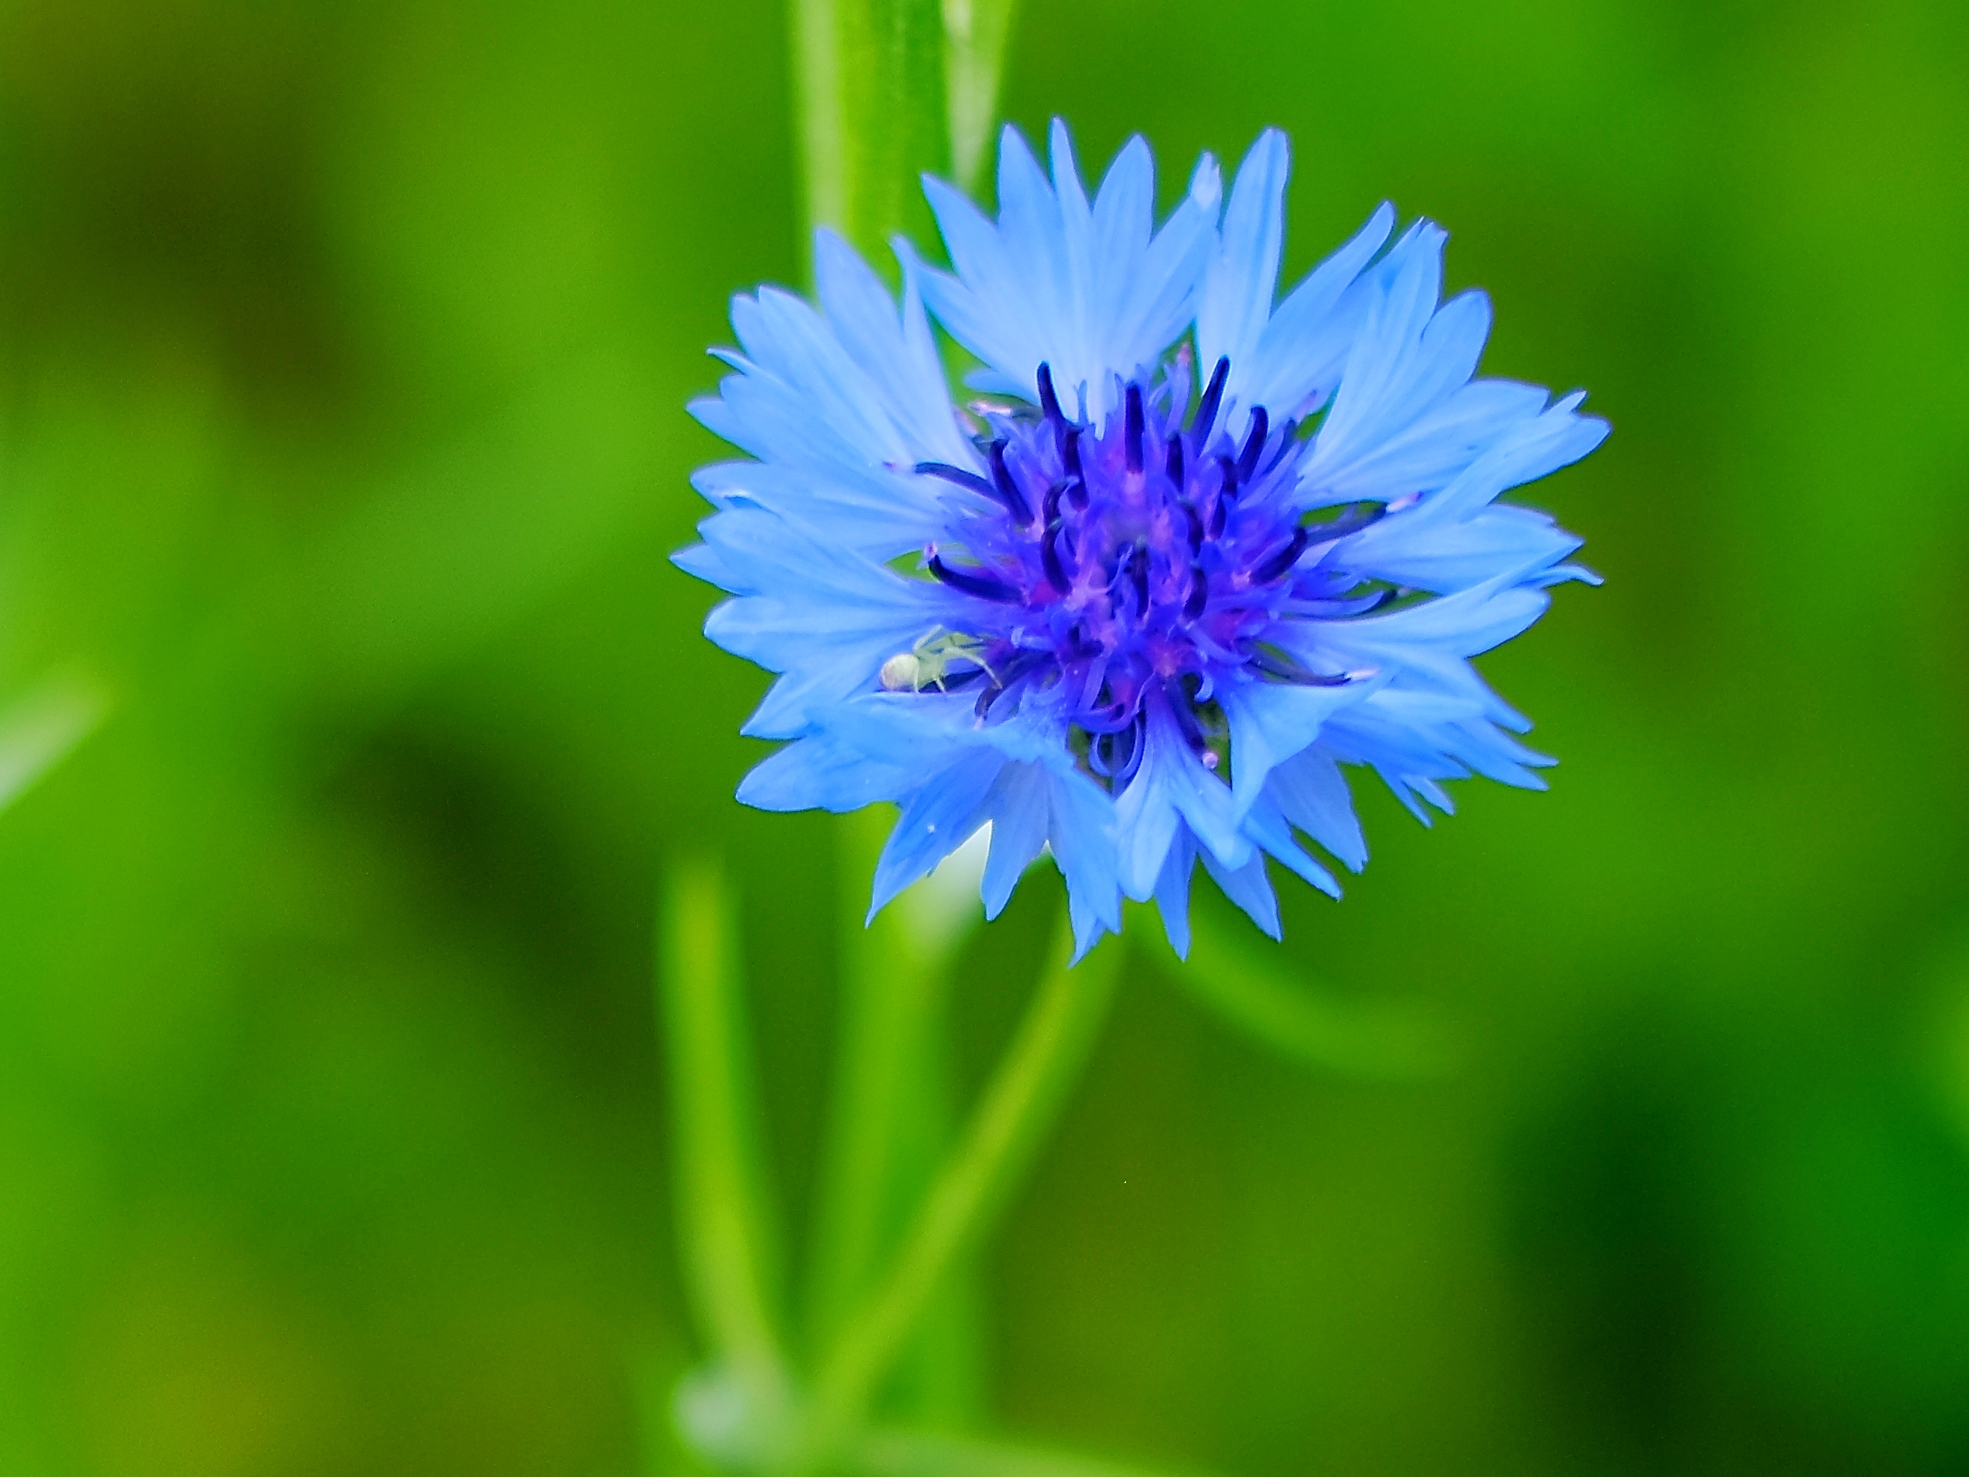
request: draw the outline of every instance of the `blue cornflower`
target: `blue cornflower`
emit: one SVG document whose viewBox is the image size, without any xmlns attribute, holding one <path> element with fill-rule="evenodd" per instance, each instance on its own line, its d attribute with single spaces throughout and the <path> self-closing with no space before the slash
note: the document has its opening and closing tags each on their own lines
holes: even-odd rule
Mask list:
<svg viewBox="0 0 1969 1477">
<path fill-rule="evenodd" d="M 1079 948 L 1119 926 L 1121 897 L 1156 900 L 1172 944 L 1187 949 L 1189 884 L 1196 860 L 1267 933 L 1279 931 L 1267 856 L 1337 897 L 1337 883 L 1299 836 L 1357 872 L 1368 855 L 1340 765 L 1371 766 L 1418 818 L 1453 807 L 1440 781 L 1476 774 L 1534 789 L 1545 760 L 1512 738 L 1530 726 L 1483 683 L 1468 659 L 1522 632 L 1545 611 L 1550 585 L 1590 575 L 1565 561 L 1581 542 L 1540 513 L 1495 499 L 1593 450 L 1608 427 L 1536 386 L 1472 378 L 1490 325 L 1488 300 L 1472 291 L 1440 303 L 1443 231 L 1421 220 L 1388 246 L 1394 215 L 1384 203 L 1355 237 L 1276 302 L 1289 149 L 1269 130 L 1245 158 L 1226 205 L 1214 159 L 1202 157 L 1182 204 L 1155 230 L 1152 157 L 1139 137 L 1125 145 L 1090 203 L 1062 124 L 1053 124 L 1050 182 L 1015 129 L 1002 136 L 996 223 L 945 183 L 925 181 L 953 271 L 930 269 L 900 240 L 901 303 L 838 237 L 817 233 L 818 309 L 771 286 L 734 301 L 732 375 L 692 412 L 754 459 L 703 468 L 694 483 L 717 508 L 679 565 L 732 594 L 706 621 L 710 639 L 780 675 L 743 732 L 789 742 L 746 777 L 738 796 L 760 808 L 849 810 L 888 800 L 902 809 L 874 880 L 876 909 L 989 823 L 983 901 L 994 916 L 1042 848 L 1065 873 Z M 989 398 L 954 406 L 929 317 L 983 363 L 969 382 Z"/>
</svg>

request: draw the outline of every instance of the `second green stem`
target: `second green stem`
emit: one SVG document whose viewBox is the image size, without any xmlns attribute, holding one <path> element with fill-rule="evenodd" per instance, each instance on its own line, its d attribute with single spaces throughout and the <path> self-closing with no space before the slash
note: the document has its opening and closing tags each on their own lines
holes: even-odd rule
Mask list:
<svg viewBox="0 0 1969 1477">
<path fill-rule="evenodd" d="M 1055 1117 L 1066 1092 L 1083 1064 L 1112 998 L 1121 951 L 1118 943 L 1096 950 L 1076 968 L 1069 968 L 1072 936 L 1064 920 L 1046 971 L 1015 1037 L 957 1146 L 938 1174 L 880 1287 L 842 1325 L 818 1372 L 807 1413 L 806 1466 L 821 1469 L 860 1425 L 874 1395 L 950 1265 L 985 1234 Z"/>
</svg>

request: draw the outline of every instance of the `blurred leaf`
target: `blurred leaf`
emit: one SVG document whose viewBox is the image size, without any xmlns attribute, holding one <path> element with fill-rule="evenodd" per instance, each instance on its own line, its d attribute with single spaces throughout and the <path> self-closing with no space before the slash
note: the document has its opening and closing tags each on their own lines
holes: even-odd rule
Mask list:
<svg viewBox="0 0 1969 1477">
<path fill-rule="evenodd" d="M 762 1169 L 758 1109 L 737 957 L 734 909 L 718 867 L 696 861 L 673 868 L 664 913 L 661 995 L 671 1084 L 679 1230 L 686 1285 L 700 1327 L 718 1362 L 678 1391 L 679 1418 L 702 1447 L 723 1450 L 740 1441 L 754 1451 L 782 1428 L 790 1397 L 778 1313 L 781 1254 Z"/>
<path fill-rule="evenodd" d="M 79 676 L 53 679 L 0 714 L 0 810 L 8 806 L 97 727 L 107 711 L 107 700 L 98 687 Z"/>
<path fill-rule="evenodd" d="M 1171 1477 L 1170 1469 L 1152 1469 L 1115 1461 L 1032 1446 L 885 1429 L 871 1433 L 854 1449 L 852 1465 L 866 1477 Z"/>
<path fill-rule="evenodd" d="M 331 683 L 364 697 L 388 699 L 563 585 L 653 502 L 648 493 L 665 469 L 670 427 L 681 427 L 681 417 L 650 414 L 657 391 L 639 365 L 618 355 L 604 354 L 558 368 L 534 392 L 502 407 L 492 419 L 391 481 L 304 550 L 297 569 L 276 577 L 295 580 L 306 596 L 303 633 Z"/>
<path fill-rule="evenodd" d="M 1188 961 L 1177 958 L 1155 920 L 1141 916 L 1131 934 L 1191 996 L 1266 1045 L 1306 1065 L 1356 1078 L 1403 1080 L 1441 1075 L 1453 1065 L 1453 1045 L 1443 1024 L 1418 1009 L 1344 1002 L 1314 994 L 1306 980 L 1293 978 L 1278 950 L 1265 957 L 1257 947 L 1241 942 L 1201 909 L 1191 915 L 1192 945 Z"/>
</svg>

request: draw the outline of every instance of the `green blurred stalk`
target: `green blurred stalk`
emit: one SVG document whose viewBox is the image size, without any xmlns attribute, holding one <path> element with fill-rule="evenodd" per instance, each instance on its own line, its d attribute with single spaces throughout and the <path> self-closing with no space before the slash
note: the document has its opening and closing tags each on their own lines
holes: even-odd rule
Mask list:
<svg viewBox="0 0 1969 1477">
<path fill-rule="evenodd" d="M 1017 1033 L 952 1155 L 946 1160 L 880 1286 L 848 1318 L 821 1363 L 808 1409 L 804 1458 L 807 1471 L 825 1467 L 859 1428 L 877 1389 L 949 1272 L 988 1232 L 1048 1129 L 1092 1046 L 1112 998 L 1121 948 L 1112 942 L 1094 951 L 1076 968 L 1069 968 L 1073 940 L 1064 911 L 1050 961 Z"/>
<path fill-rule="evenodd" d="M 1175 1477 L 1172 1473 L 1085 1455 L 1026 1445 L 904 1430 L 872 1430 L 854 1445 L 846 1465 L 864 1477 Z M 1187 1477 L 1202 1477 L 1192 1470 Z"/>
<path fill-rule="evenodd" d="M 826 1350 L 803 1446 L 811 1461 L 825 1463 L 859 1422 L 892 1369 L 909 1415 L 947 1425 L 970 1417 L 978 1404 L 977 1301 L 966 1263 L 986 1221 L 1032 1150 L 1093 1034 L 1111 985 L 1112 959 L 1067 978 L 1064 951 L 965 1140 L 947 1161 L 950 1116 L 944 1012 L 955 936 L 932 939 L 913 929 L 906 909 L 893 906 L 864 930 L 856 920 L 844 942 L 841 1037 L 819 1191 L 805 1321 L 813 1348 Z M 882 271 L 895 234 L 925 238 L 930 221 L 919 183 L 923 173 L 957 174 L 969 184 L 988 142 L 1013 0 L 793 0 L 792 29 L 806 211 L 810 226 L 834 228 Z M 867 876 L 880 846 L 881 811 L 847 820 L 852 877 Z"/>
<path fill-rule="evenodd" d="M 730 1440 L 754 1452 L 772 1450 L 786 1426 L 791 1397 L 776 1306 L 781 1264 L 776 1224 L 765 1189 L 755 1087 L 737 955 L 735 911 L 718 867 L 697 861 L 672 868 L 664 910 L 660 999 L 668 1050 L 680 1241 L 686 1294 L 714 1356 L 715 1373 L 706 1388 L 728 1388 L 743 1416 L 728 1423 Z M 711 1444 L 723 1444 L 725 1433 L 711 1431 Z"/>
<path fill-rule="evenodd" d="M 882 805 L 841 818 L 842 875 L 847 878 L 841 960 L 841 1019 L 807 1283 L 806 1322 L 809 1348 L 826 1349 L 856 1305 L 871 1292 L 881 1260 L 893 1254 L 911 1211 L 921 1200 L 954 1134 L 947 1038 L 947 998 L 956 951 L 982 914 L 974 899 L 966 911 L 928 923 L 908 893 L 864 926 L 867 887 L 895 812 Z M 974 1420 L 980 1406 L 977 1293 L 967 1266 L 945 1281 L 901 1361 L 901 1415 L 945 1427 Z"/>
<path fill-rule="evenodd" d="M 1016 0 L 941 0 L 946 36 L 945 73 L 952 161 L 957 181 L 969 190 L 979 185 L 995 122 L 1003 62 L 1010 35 Z"/>
<path fill-rule="evenodd" d="M 810 225 L 833 227 L 877 265 L 889 260 L 884 244 L 899 231 L 922 237 L 929 218 L 917 180 L 923 172 L 949 173 L 951 160 L 945 85 L 945 41 L 941 0 L 793 0 L 795 64 L 807 213 Z"/>
<path fill-rule="evenodd" d="M 976 184 L 990 141 L 1015 0 L 792 0 L 794 62 L 806 213 L 809 225 L 833 227 L 882 269 L 889 260 L 886 244 L 899 231 L 924 240 L 931 220 L 918 183 L 924 172 L 953 175 L 968 188 Z"/>
</svg>

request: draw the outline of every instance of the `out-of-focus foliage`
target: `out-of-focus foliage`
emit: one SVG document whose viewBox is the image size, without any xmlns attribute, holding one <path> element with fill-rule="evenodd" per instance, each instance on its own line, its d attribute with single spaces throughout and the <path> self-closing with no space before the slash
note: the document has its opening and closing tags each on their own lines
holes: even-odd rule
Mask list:
<svg viewBox="0 0 1969 1477">
<path fill-rule="evenodd" d="M 683 417 L 733 289 L 802 276 L 784 17 L 776 4 L 14 0 L 0 8 L 0 712 L 64 671 L 101 689 L 105 724 L 0 817 L 0 1470 L 37 1474 L 632 1473 L 643 1464 L 643 1414 L 694 1352 L 676 1285 L 650 965 L 661 857 L 719 850 L 737 887 L 788 1244 L 809 1231 L 837 957 L 835 822 L 744 814 L 728 796 L 759 748 L 734 733 L 763 679 L 696 636 L 708 595 L 663 562 L 697 515 L 684 475 L 713 448 Z M 1441 1080 L 1368 1084 L 1266 1053 L 1135 954 L 1107 1037 L 984 1274 L 993 1411 L 1005 1424 L 1091 1448 L 1243 1473 L 1956 1472 L 1969 1462 L 1969 548 L 1969 21 L 1960 4 L 1376 4 L 1066 0 L 1022 9 L 1009 42 L 1004 104 L 1030 130 L 1063 112 L 1091 163 L 1143 129 L 1175 187 L 1199 147 L 1234 156 L 1271 121 L 1295 136 L 1289 267 L 1301 269 L 1385 195 L 1450 225 L 1453 283 L 1486 285 L 1500 309 L 1489 371 L 1588 387 L 1618 432 L 1591 462 L 1540 487 L 1605 576 L 1488 666 L 1563 762 L 1546 797 L 1465 786 L 1463 814 L 1428 833 L 1369 793 L 1373 863 L 1339 906 L 1293 888 L 1279 960 L 1352 1010 L 1429 1011 L 1455 1025 L 1457 1070 Z M 1052 924 L 1050 889 L 1030 885 L 959 970 L 956 1076 L 972 1087 L 1015 1020 Z"/>
</svg>

